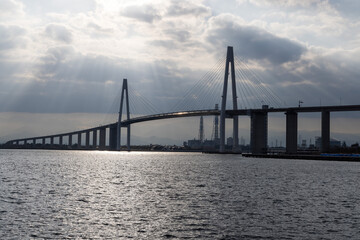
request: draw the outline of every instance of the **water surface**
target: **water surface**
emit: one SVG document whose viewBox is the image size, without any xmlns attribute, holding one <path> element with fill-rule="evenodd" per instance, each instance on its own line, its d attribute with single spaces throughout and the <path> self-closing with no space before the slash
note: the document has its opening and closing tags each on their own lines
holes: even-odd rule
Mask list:
<svg viewBox="0 0 360 240">
<path fill-rule="evenodd" d="M 0 239 L 62 239 L 71 238 L 148 239 L 343 239 L 356 239 L 360 234 L 360 195 L 359 191 L 360 163 L 292 160 L 280 159 L 259 159 L 243 158 L 239 155 L 224 155 L 193 153 L 131 153 L 84 151 L 0 150 Z"/>
</svg>

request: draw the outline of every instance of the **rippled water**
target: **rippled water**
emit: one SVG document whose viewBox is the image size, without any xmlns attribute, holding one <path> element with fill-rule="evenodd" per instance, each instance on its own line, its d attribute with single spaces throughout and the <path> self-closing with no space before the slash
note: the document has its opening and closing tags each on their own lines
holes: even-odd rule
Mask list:
<svg viewBox="0 0 360 240">
<path fill-rule="evenodd" d="M 128 153 L 81 151 L 0 150 L 0 239 L 74 238 L 149 239 L 293 239 L 355 239 L 360 236 L 360 194 L 359 189 L 360 163 L 242 158 L 238 155 L 223 155 L 192 153 Z"/>
</svg>

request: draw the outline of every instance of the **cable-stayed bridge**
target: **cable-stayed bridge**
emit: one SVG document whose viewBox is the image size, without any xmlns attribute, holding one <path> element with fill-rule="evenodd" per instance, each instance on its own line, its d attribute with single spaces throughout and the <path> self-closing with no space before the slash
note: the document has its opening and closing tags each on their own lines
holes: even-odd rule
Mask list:
<svg viewBox="0 0 360 240">
<path fill-rule="evenodd" d="M 321 112 L 321 152 L 328 152 L 330 145 L 330 113 L 337 111 L 360 111 L 360 105 L 324 106 L 302 107 L 294 107 L 288 108 L 283 106 L 282 101 L 261 79 L 251 67 L 243 60 L 235 56 L 232 47 L 228 47 L 225 62 L 225 72 L 223 68 L 224 64 L 221 60 L 190 89 L 186 93 L 173 107 L 171 111 L 161 112 L 143 96 L 129 88 L 127 79 L 123 79 L 123 86 L 121 91 L 120 108 L 117 122 L 82 130 L 43 136 L 10 140 L 5 144 L 9 147 L 34 147 L 45 146 L 47 141 L 54 148 L 62 148 L 69 146 L 73 148 L 90 149 L 100 149 L 119 150 L 123 149 L 121 143 L 122 129 L 126 128 L 126 150 L 131 150 L 131 126 L 136 123 L 175 118 L 214 115 L 220 117 L 220 134 L 218 152 L 225 152 L 225 118 L 233 119 L 233 151 L 238 153 L 238 116 L 245 115 L 251 117 L 250 142 L 252 153 L 267 153 L 268 123 L 268 113 L 275 112 L 282 112 L 286 114 L 286 153 L 296 153 L 297 149 L 298 113 L 303 112 Z M 221 109 L 213 108 L 216 104 L 221 102 Z M 228 94 L 228 85 L 232 86 Z M 64 138 L 68 138 L 65 145 Z M 135 113 L 134 117 L 130 112 Z"/>
</svg>

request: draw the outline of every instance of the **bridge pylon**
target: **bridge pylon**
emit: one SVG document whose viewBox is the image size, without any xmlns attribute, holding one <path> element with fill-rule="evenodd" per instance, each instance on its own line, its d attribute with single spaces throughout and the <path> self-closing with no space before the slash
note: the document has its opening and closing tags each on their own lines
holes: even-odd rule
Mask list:
<svg viewBox="0 0 360 240">
<path fill-rule="evenodd" d="M 220 147 L 219 152 L 224 152 L 225 150 L 225 128 L 226 108 L 226 104 L 228 84 L 229 70 L 229 65 L 231 66 L 231 70 L 232 94 L 233 106 L 233 110 L 237 110 L 238 109 L 237 104 L 237 95 L 236 88 L 235 71 L 234 58 L 233 47 L 229 46 L 227 48 L 227 55 L 226 60 L 224 80 L 222 100 L 221 106 L 220 123 Z M 238 149 L 238 116 L 233 116 L 233 151 L 237 151 Z"/>
<path fill-rule="evenodd" d="M 127 150 L 130 151 L 130 124 L 126 125 L 127 126 L 122 126 L 121 122 L 122 118 L 123 109 L 124 99 L 125 97 L 126 105 L 126 116 L 128 121 L 130 118 L 129 104 L 128 89 L 127 79 L 123 79 L 123 82 L 121 96 L 119 113 L 117 127 L 117 144 L 116 148 L 119 152 L 121 149 L 121 129 L 122 127 L 126 127 L 127 129 Z"/>
</svg>

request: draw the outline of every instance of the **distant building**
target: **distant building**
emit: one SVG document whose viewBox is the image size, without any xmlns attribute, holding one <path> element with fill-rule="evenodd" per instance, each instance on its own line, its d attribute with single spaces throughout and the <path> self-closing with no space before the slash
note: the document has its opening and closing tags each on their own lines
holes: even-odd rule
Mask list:
<svg viewBox="0 0 360 240">
<path fill-rule="evenodd" d="M 307 148 L 307 144 L 306 140 L 303 139 L 301 142 L 300 148 L 302 149 L 306 149 Z"/>
<path fill-rule="evenodd" d="M 340 141 L 336 139 L 330 138 L 330 147 L 341 147 L 341 141 Z M 321 137 L 315 137 L 315 148 L 320 149 L 321 149 Z"/>
<path fill-rule="evenodd" d="M 192 139 L 194 140 L 188 140 L 187 146 L 191 148 L 192 149 L 200 149 L 202 148 L 202 144 L 200 140 Z"/>
<path fill-rule="evenodd" d="M 232 137 L 228 137 L 227 140 L 227 144 L 225 145 L 229 146 L 233 146 L 233 138 Z"/>
<path fill-rule="evenodd" d="M 240 139 L 240 144 L 241 146 L 245 146 L 245 140 L 242 136 Z"/>
</svg>

